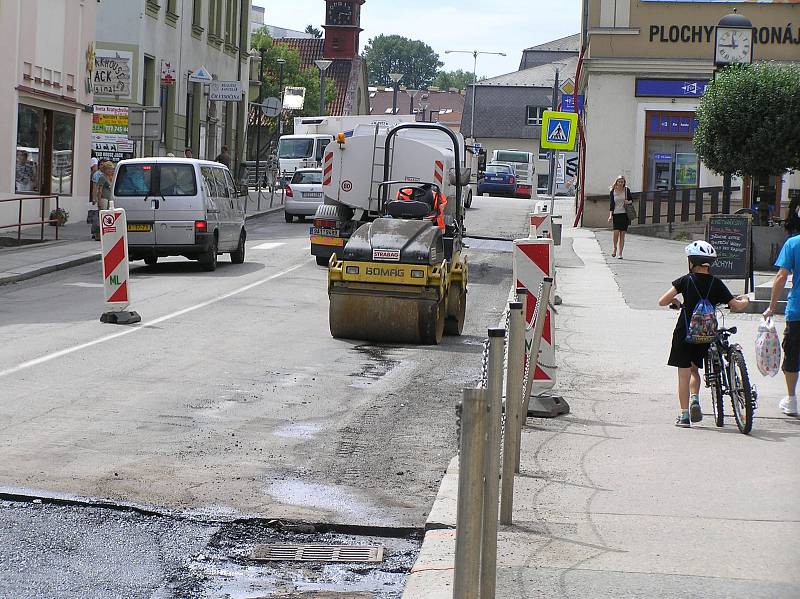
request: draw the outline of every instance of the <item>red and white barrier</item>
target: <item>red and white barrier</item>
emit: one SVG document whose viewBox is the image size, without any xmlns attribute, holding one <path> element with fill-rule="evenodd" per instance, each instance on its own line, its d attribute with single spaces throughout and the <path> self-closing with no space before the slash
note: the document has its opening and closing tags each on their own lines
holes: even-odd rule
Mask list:
<svg viewBox="0 0 800 599">
<path fill-rule="evenodd" d="M 530 221 L 530 228 L 529 239 L 536 239 L 541 237 L 552 238 L 552 216 L 548 213 L 532 213 L 529 215 Z"/>
<path fill-rule="evenodd" d="M 137 313 L 128 311 L 130 301 L 129 268 L 127 241 L 127 225 L 125 213 L 123 209 L 100 210 L 101 248 L 105 303 L 108 309 L 101 317 L 101 322 L 106 322 L 118 324 L 130 324 L 142 320 Z"/>
<path fill-rule="evenodd" d="M 514 267 L 514 279 L 516 286 L 525 288 L 528 294 L 527 303 L 526 324 L 532 324 L 535 312 L 538 292 L 544 277 L 554 277 L 554 241 L 548 238 L 524 239 L 514 241 L 513 263 Z M 537 364 L 533 372 L 533 394 L 551 389 L 555 384 L 556 377 L 555 360 L 555 320 L 552 308 L 548 304 L 545 316 L 545 322 Z M 526 333 L 526 350 L 533 341 L 533 331 L 529 329 Z"/>
</svg>

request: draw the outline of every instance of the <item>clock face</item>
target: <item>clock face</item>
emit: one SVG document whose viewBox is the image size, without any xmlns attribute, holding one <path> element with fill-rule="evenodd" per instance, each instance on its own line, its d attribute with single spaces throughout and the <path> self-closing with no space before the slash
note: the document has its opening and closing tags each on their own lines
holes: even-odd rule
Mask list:
<svg viewBox="0 0 800 599">
<path fill-rule="evenodd" d="M 717 30 L 715 62 L 719 65 L 724 64 L 744 63 L 749 64 L 752 60 L 752 30 L 746 29 L 718 28 Z"/>
<path fill-rule="evenodd" d="M 327 20 L 327 25 L 353 25 L 353 7 L 350 2 L 342 1 L 333 1 L 328 3 Z"/>
</svg>

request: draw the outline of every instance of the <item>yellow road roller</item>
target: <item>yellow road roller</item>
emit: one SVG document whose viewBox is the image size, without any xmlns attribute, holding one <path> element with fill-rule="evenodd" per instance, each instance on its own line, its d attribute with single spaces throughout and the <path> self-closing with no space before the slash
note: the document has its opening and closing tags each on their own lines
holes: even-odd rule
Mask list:
<svg viewBox="0 0 800 599">
<path fill-rule="evenodd" d="M 468 273 L 467 264 L 462 255 L 464 209 L 462 191 L 469 181 L 469 170 L 462 167 L 463 137 L 440 125 L 410 123 L 397 126 L 387 132 L 383 149 L 383 179 L 376 187 L 379 198 L 380 217 L 359 227 L 348 239 L 340 254 L 330 258 L 328 282 L 330 331 L 333 337 L 391 343 L 438 344 L 444 334 L 460 335 L 464 327 Z M 405 168 L 399 172 L 395 169 L 401 151 Z M 432 182 L 420 178 L 425 171 L 432 175 Z M 417 161 L 417 170 L 409 167 Z M 410 161 L 408 152 L 417 159 Z"/>
</svg>

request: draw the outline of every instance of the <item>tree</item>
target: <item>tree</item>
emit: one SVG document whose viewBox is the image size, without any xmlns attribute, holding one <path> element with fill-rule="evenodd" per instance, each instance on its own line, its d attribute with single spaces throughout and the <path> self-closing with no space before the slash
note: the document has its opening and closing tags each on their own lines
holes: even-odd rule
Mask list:
<svg viewBox="0 0 800 599">
<path fill-rule="evenodd" d="M 312 35 L 316 38 L 319 39 L 323 37 L 323 35 L 322 31 L 314 27 L 310 24 L 305 28 L 304 32 Z"/>
<path fill-rule="evenodd" d="M 740 176 L 756 176 L 779 175 L 786 171 L 800 168 L 800 66 L 763 62 L 750 65 L 731 66 L 720 71 L 708 86 L 697 110 L 698 127 L 693 140 L 694 148 L 704 164 L 717 173 L 730 173 Z"/>
<path fill-rule="evenodd" d="M 317 116 L 319 104 L 319 70 L 314 66 L 304 68 L 298 51 L 272 39 L 264 28 L 253 32 L 251 46 L 257 50 L 263 50 L 263 69 L 262 98 L 280 97 L 280 68 L 277 61 L 280 57 L 285 60 L 283 76 L 283 86 L 300 87 L 306 88 L 305 101 L 303 110 L 291 111 L 290 115 L 284 115 L 284 134 L 290 134 L 293 130 L 293 120 L 288 116 Z M 274 141 L 277 131 L 277 119 L 269 119 L 262 130 L 261 139 L 262 152 Z M 337 94 L 334 83 L 330 78 L 325 78 L 325 99 L 327 105 L 336 99 Z M 250 145 L 255 143 L 255 132 L 249 135 Z"/>
<path fill-rule="evenodd" d="M 454 71 L 439 71 L 433 81 L 432 85 L 445 90 L 452 88 L 456 88 L 460 90 L 464 90 L 473 83 L 473 73 L 459 69 Z"/>
<path fill-rule="evenodd" d="M 368 66 L 370 83 L 374 85 L 393 85 L 388 73 L 403 73 L 402 83 L 412 89 L 423 89 L 428 87 L 436 75 L 437 71 L 443 64 L 439 59 L 439 55 L 428 45 L 418 40 L 413 40 L 397 35 L 380 35 L 369 40 L 364 52 L 364 56 Z"/>
</svg>

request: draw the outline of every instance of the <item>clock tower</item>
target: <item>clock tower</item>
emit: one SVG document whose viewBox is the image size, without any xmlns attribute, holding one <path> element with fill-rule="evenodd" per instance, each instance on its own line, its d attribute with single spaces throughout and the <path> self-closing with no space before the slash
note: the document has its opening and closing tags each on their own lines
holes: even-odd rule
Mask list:
<svg viewBox="0 0 800 599">
<path fill-rule="evenodd" d="M 326 0 L 326 9 L 324 49 L 323 58 L 328 59 L 340 59 L 351 60 L 358 56 L 359 46 L 359 37 L 362 30 L 360 26 L 360 9 L 365 0 Z"/>
</svg>

